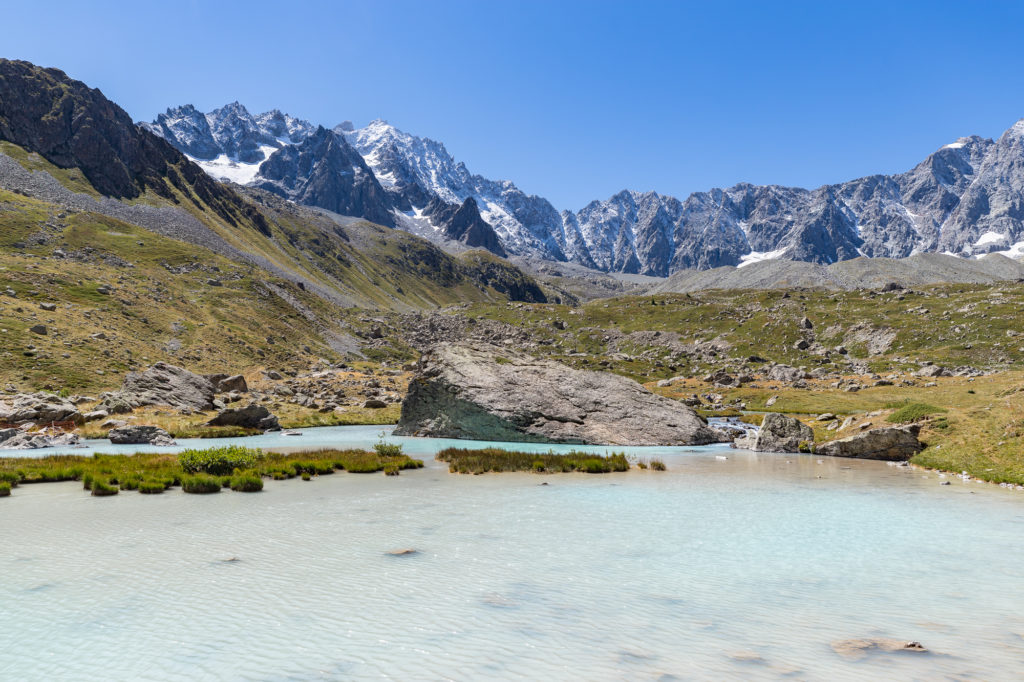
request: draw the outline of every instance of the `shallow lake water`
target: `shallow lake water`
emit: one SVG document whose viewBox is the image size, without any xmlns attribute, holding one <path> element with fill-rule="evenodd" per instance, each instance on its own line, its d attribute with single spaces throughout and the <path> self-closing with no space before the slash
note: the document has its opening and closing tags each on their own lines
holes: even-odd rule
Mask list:
<svg viewBox="0 0 1024 682">
<path fill-rule="evenodd" d="M 0 680 L 356 679 L 776 679 L 1020 679 L 1024 661 L 1024 494 L 958 479 L 943 487 L 934 473 L 870 462 L 737 451 L 725 447 L 645 449 L 633 453 L 663 458 L 669 471 L 592 475 L 452 475 L 429 454 L 451 442 L 397 438 L 427 466 L 395 477 L 338 473 L 312 480 L 270 481 L 260 494 L 185 495 L 177 489 L 155 497 L 126 492 L 111 498 L 90 498 L 77 483 L 22 486 L 0 502 L 0 569 Z M 852 661 L 833 652 L 832 641 L 871 636 L 921 641 L 932 653 L 876 654 Z M 278 436 L 286 445 L 367 446 L 377 440 L 380 426 L 306 430 L 302 440 Z M 418 553 L 394 557 L 387 552 L 406 548 Z"/>
</svg>

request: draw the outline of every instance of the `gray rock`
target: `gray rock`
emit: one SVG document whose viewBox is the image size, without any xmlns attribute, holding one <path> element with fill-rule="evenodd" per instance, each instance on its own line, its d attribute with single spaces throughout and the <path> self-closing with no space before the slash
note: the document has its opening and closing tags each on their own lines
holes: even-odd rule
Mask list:
<svg viewBox="0 0 1024 682">
<path fill-rule="evenodd" d="M 653 394 L 634 381 L 610 373 L 576 370 L 553 361 L 536 359 L 492 344 L 441 344 L 424 353 L 404 401 L 396 434 L 491 440 L 627 445 L 678 445 L 723 442 L 729 439 L 721 432 L 708 426 L 692 409 L 676 401 Z"/>
<path fill-rule="evenodd" d="M 830 456 L 892 461 L 905 461 L 925 447 L 917 438 L 921 426 L 914 424 L 904 426 L 877 428 L 845 438 L 824 443 L 816 447 L 815 453 Z"/>
<path fill-rule="evenodd" d="M 109 413 L 105 410 L 100 409 L 98 410 L 94 410 L 86 413 L 82 416 L 86 422 L 95 421 L 109 418 Z"/>
<path fill-rule="evenodd" d="M 121 389 L 116 396 L 134 408 L 146 405 L 165 405 L 176 408 L 187 408 L 200 411 L 213 409 L 213 399 L 216 391 L 214 385 L 207 378 L 162 362 L 158 362 L 144 372 L 132 372 L 127 375 Z M 109 409 L 105 401 L 103 407 Z"/>
<path fill-rule="evenodd" d="M 798 420 L 778 413 L 769 413 L 764 415 L 761 427 L 753 438 L 744 445 L 753 451 L 794 453 L 799 451 L 800 442 L 814 442 L 813 430 Z"/>
<path fill-rule="evenodd" d="M 251 403 L 242 407 L 231 407 L 220 410 L 216 416 L 207 423 L 211 426 L 235 426 L 259 429 L 266 431 L 280 430 L 279 419 L 264 406 L 257 403 Z"/>
<path fill-rule="evenodd" d="M 218 392 L 232 392 L 245 393 L 249 391 L 245 378 L 241 375 L 232 375 L 221 380 L 217 383 L 216 388 Z"/>
<path fill-rule="evenodd" d="M 29 331 L 38 335 L 48 335 L 48 329 L 46 325 L 41 324 L 37 324 L 30 327 Z"/>
<path fill-rule="evenodd" d="M 79 434 L 66 432 L 51 435 L 19 429 L 5 429 L 0 432 L 0 450 L 25 450 L 59 446 L 76 445 L 79 441 Z"/>
<path fill-rule="evenodd" d="M 53 394 L 41 393 L 33 394 L 19 394 L 0 399 L 0 423 L 16 424 L 30 421 L 47 423 L 56 422 L 73 422 L 80 425 L 83 421 L 83 416 L 75 405 L 68 400 Z"/>
<path fill-rule="evenodd" d="M 112 429 L 108 434 L 110 441 L 115 444 L 142 444 L 165 445 L 173 445 L 174 441 L 168 432 L 161 428 L 149 425 L 128 425 Z"/>
<path fill-rule="evenodd" d="M 40 303 L 40 308 L 45 311 L 52 312 L 56 310 L 57 306 L 53 303 L 49 303 L 43 302 L 45 303 Z"/>
<path fill-rule="evenodd" d="M 387 407 L 387 403 L 378 399 L 372 398 L 364 401 L 363 406 L 365 408 L 375 409 L 379 409 Z"/>
<path fill-rule="evenodd" d="M 133 411 L 132 405 L 121 395 L 114 393 L 109 393 L 103 395 L 98 408 L 103 410 L 111 414 L 127 414 Z"/>
</svg>

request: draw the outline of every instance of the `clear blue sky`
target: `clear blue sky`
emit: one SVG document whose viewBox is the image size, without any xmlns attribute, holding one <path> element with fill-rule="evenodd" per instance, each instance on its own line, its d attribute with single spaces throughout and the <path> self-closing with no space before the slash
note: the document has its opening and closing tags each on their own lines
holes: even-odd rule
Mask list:
<svg viewBox="0 0 1024 682">
<path fill-rule="evenodd" d="M 814 187 L 863 175 L 907 170 L 941 145 L 967 134 L 996 137 L 1024 114 L 1024 2 L 646 2 L 446 2 L 373 0 L 348 2 L 183 2 L 88 2 L 10 3 L 4 9 L 2 55 L 57 67 L 103 91 L 138 120 L 150 119 L 170 105 L 193 103 L 204 111 L 237 99 L 256 112 L 275 107 L 328 126 L 349 118 L 359 126 L 380 117 L 411 133 L 438 139 L 474 172 L 515 181 L 523 190 L 548 197 L 559 208 L 577 208 L 626 188 L 677 195 L 743 181 Z"/>
</svg>

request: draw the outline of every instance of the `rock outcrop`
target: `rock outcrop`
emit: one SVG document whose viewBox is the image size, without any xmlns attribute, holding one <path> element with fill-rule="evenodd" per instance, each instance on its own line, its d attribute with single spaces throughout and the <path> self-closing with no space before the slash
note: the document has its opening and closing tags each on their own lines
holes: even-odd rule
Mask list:
<svg viewBox="0 0 1024 682">
<path fill-rule="evenodd" d="M 651 393 L 636 382 L 610 373 L 576 370 L 553 361 L 536 359 L 501 347 L 484 344 L 453 344 L 437 346 L 423 354 L 402 406 L 402 414 L 395 434 L 487 440 L 622 445 L 692 445 L 728 441 L 727 435 L 708 426 L 693 410 L 679 402 Z"/>
<path fill-rule="evenodd" d="M 856 435 L 822 444 L 816 447 L 816 453 L 829 456 L 892 461 L 903 461 L 909 459 L 925 446 L 917 439 L 921 426 L 914 424 L 904 426 L 873 429 Z"/>
<path fill-rule="evenodd" d="M 223 409 L 207 424 L 211 426 L 235 426 L 260 429 L 267 431 L 280 429 L 278 418 L 265 407 L 256 403 L 252 403 L 244 407 Z"/>
<path fill-rule="evenodd" d="M 107 435 L 112 444 L 146 444 L 166 446 L 177 444 L 166 430 L 155 426 L 145 425 L 128 425 L 112 429 Z"/>
<path fill-rule="evenodd" d="M 216 390 L 214 384 L 207 378 L 178 367 L 160 361 L 143 372 L 132 372 L 127 375 L 119 392 L 105 397 L 99 407 L 113 414 L 122 413 L 121 406 L 126 404 L 133 408 L 149 405 L 165 405 L 181 409 L 202 410 L 214 409 L 213 401 Z"/>
<path fill-rule="evenodd" d="M 762 424 L 757 433 L 737 440 L 735 446 L 761 452 L 779 452 L 790 453 L 799 452 L 801 443 L 814 442 L 813 430 L 798 420 L 778 413 L 769 413 L 764 416 Z"/>
<path fill-rule="evenodd" d="M 222 374 L 215 374 L 205 375 L 205 378 L 209 380 L 217 393 L 228 393 L 234 391 L 241 393 L 248 393 L 248 387 L 246 379 L 243 375 L 230 375 Z"/>
<path fill-rule="evenodd" d="M 83 416 L 75 405 L 69 401 L 57 395 L 44 393 L 33 394 L 19 394 L 0 400 L 0 424 L 16 424 L 30 421 L 43 423 L 60 422 L 73 422 L 80 425 L 84 420 Z"/>
<path fill-rule="evenodd" d="M 17 450 L 36 449 L 50 447 L 74 445 L 78 444 L 80 439 L 77 433 L 59 432 L 54 433 L 38 432 L 32 432 L 20 429 L 10 428 L 0 430 L 0 450 Z"/>
</svg>

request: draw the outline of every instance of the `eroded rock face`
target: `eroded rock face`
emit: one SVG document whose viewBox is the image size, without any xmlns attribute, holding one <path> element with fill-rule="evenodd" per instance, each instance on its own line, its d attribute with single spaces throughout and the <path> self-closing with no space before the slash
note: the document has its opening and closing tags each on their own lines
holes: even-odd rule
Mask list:
<svg viewBox="0 0 1024 682">
<path fill-rule="evenodd" d="M 280 426 L 277 417 L 270 412 L 266 407 L 255 403 L 243 407 L 223 409 L 207 424 L 211 426 L 238 426 L 246 428 L 255 428 L 265 430 L 279 430 Z"/>
<path fill-rule="evenodd" d="M 20 394 L 0 401 L 0 423 L 15 424 L 30 421 L 45 423 L 56 422 L 72 422 L 80 424 L 85 420 L 75 405 L 69 401 L 54 394 L 35 393 L 33 394 Z"/>
<path fill-rule="evenodd" d="M 537 359 L 489 344 L 442 344 L 424 353 L 403 404 L 401 418 L 394 434 L 488 440 L 623 445 L 686 445 L 729 441 L 725 434 L 708 426 L 693 410 L 683 404 L 651 393 L 634 381 L 613 374 L 572 369 L 554 361 Z"/>
<path fill-rule="evenodd" d="M 822 455 L 891 461 L 903 461 L 909 459 L 924 447 L 917 437 L 920 430 L 920 425 L 913 424 L 905 426 L 873 429 L 856 435 L 822 444 L 816 448 L 816 453 Z"/>
<path fill-rule="evenodd" d="M 77 433 L 59 432 L 54 434 L 48 433 L 26 431 L 10 428 L 12 429 L 0 429 L 0 450 L 23 450 L 60 446 L 77 445 L 80 439 Z"/>
<path fill-rule="evenodd" d="M 213 401 L 216 390 L 212 382 L 208 379 L 184 369 L 163 362 L 159 362 L 143 372 L 132 372 L 127 375 L 120 391 L 104 400 L 101 407 L 112 413 L 119 413 L 117 406 L 123 403 L 135 408 L 147 405 L 165 405 L 181 409 L 186 408 L 193 410 L 209 410 L 214 408 Z"/>
<path fill-rule="evenodd" d="M 764 417 L 761 427 L 755 436 L 746 438 L 746 442 L 742 444 L 753 451 L 794 453 L 799 451 L 800 442 L 813 442 L 814 438 L 813 430 L 798 420 L 778 413 L 768 413 Z"/>
</svg>

